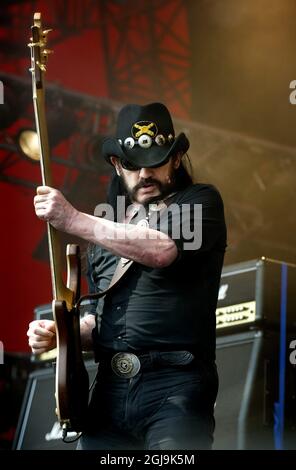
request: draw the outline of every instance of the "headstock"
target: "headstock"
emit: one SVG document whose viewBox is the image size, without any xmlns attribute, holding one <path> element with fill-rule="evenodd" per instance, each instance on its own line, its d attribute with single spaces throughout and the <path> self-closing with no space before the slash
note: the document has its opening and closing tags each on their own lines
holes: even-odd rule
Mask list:
<svg viewBox="0 0 296 470">
<path fill-rule="evenodd" d="M 47 42 L 47 36 L 51 29 L 43 30 L 41 20 L 41 13 L 37 12 L 34 15 L 34 23 L 31 27 L 32 34 L 31 41 L 28 45 L 31 51 L 31 66 L 30 70 L 32 74 L 33 83 L 37 89 L 43 88 L 43 74 L 46 70 L 46 66 L 48 55 L 53 52 L 46 48 Z"/>
</svg>

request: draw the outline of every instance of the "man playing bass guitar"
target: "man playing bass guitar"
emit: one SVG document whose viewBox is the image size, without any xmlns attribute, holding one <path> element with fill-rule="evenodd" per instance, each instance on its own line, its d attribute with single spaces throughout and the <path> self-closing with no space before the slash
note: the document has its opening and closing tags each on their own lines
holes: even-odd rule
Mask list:
<svg viewBox="0 0 296 470">
<path fill-rule="evenodd" d="M 59 191 L 48 186 L 39 186 L 34 202 L 37 216 L 57 229 L 89 241 L 88 262 L 88 276 L 91 293 L 106 290 L 118 263 L 133 262 L 114 289 L 102 299 L 93 301 L 93 312 L 81 320 L 81 339 L 84 350 L 93 349 L 99 365 L 99 371 L 86 418 L 86 426 L 77 448 L 98 450 L 115 449 L 129 450 L 138 449 L 210 449 L 213 441 L 214 423 L 214 407 L 218 385 L 215 361 L 215 312 L 226 243 L 226 231 L 222 199 L 218 191 L 211 185 L 193 183 L 185 162 L 189 141 L 183 132 L 176 136 L 169 110 L 162 103 L 152 103 L 142 106 L 133 104 L 124 106 L 118 115 L 116 135 L 105 139 L 102 148 L 103 157 L 114 167 L 114 176 L 110 186 L 108 202 L 114 214 L 114 221 L 110 216 L 98 217 L 79 212 L 67 201 Z M 48 320 L 32 322 L 28 330 L 29 342 L 33 353 L 39 354 L 55 347 L 55 323 Z M 118 197 L 123 198 L 127 213 L 119 214 Z"/>
</svg>

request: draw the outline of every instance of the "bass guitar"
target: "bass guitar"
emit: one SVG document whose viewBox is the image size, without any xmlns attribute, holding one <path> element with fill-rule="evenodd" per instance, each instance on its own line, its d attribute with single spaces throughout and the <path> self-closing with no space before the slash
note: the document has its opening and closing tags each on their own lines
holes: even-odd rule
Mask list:
<svg viewBox="0 0 296 470">
<path fill-rule="evenodd" d="M 83 359 L 80 335 L 80 317 L 77 305 L 80 294 L 80 280 L 81 276 L 79 246 L 72 244 L 67 245 L 66 255 L 67 263 L 67 282 L 63 280 L 61 251 L 59 237 L 59 232 L 47 222 L 49 253 L 53 294 L 52 310 L 56 328 L 57 355 L 56 366 L 55 396 L 56 402 L 56 413 L 63 430 L 63 438 L 70 431 L 82 432 L 88 408 L 89 384 L 88 374 Z M 31 27 L 32 37 L 29 45 L 31 52 L 31 64 L 33 99 L 36 128 L 38 136 L 42 181 L 43 185 L 52 186 L 52 178 L 50 164 L 50 152 L 46 119 L 45 104 L 44 75 L 46 71 L 47 57 L 51 51 L 46 48 L 47 42 L 47 36 L 50 30 L 43 30 L 41 22 L 41 13 L 35 13 L 33 25 Z"/>
</svg>

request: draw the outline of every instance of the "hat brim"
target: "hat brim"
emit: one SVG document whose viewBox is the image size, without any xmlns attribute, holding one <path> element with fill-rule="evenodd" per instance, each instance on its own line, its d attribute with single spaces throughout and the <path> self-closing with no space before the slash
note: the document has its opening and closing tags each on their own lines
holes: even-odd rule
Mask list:
<svg viewBox="0 0 296 470">
<path fill-rule="evenodd" d="M 168 144 L 161 146 L 154 144 L 148 149 L 141 147 L 137 145 L 131 149 L 126 148 L 121 146 L 117 139 L 113 137 L 109 137 L 104 140 L 102 146 L 102 153 L 107 162 L 111 163 L 110 157 L 113 156 L 126 160 L 130 163 L 139 167 L 148 168 L 159 166 L 166 163 L 167 160 L 173 155 L 179 152 L 186 153 L 189 148 L 189 142 L 185 134 L 181 132 L 171 145 Z"/>
</svg>

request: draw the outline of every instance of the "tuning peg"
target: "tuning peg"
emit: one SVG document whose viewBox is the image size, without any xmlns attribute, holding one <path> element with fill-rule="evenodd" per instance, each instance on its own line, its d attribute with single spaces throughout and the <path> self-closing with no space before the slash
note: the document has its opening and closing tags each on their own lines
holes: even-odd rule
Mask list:
<svg viewBox="0 0 296 470">
<path fill-rule="evenodd" d="M 44 43 L 40 41 L 38 42 L 31 42 L 27 44 L 29 46 L 27 47 L 32 47 L 36 46 L 43 47 Z"/>
<path fill-rule="evenodd" d="M 36 64 L 40 69 L 41 71 L 46 72 L 46 65 L 41 63 L 38 61 L 37 60 Z"/>
<path fill-rule="evenodd" d="M 46 56 L 54 53 L 54 51 L 53 50 L 45 49 L 44 49 L 42 53 L 45 57 Z"/>
<path fill-rule="evenodd" d="M 47 29 L 42 32 L 43 36 L 47 36 L 50 31 L 51 33 L 52 29 Z"/>
</svg>

